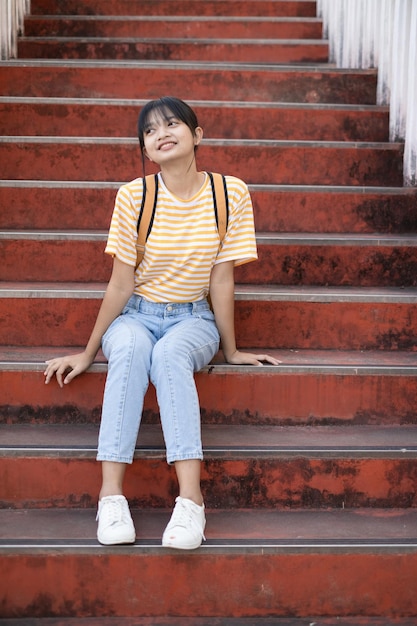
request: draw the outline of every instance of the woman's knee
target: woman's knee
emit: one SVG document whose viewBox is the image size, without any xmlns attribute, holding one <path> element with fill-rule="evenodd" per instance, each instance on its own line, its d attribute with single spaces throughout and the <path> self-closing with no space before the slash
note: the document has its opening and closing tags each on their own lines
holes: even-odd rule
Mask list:
<svg viewBox="0 0 417 626">
<path fill-rule="evenodd" d="M 102 346 L 103 352 L 107 359 L 125 358 L 129 355 L 131 359 L 149 362 L 151 353 L 153 348 L 153 343 L 150 335 L 145 328 L 137 323 L 133 323 L 121 316 L 110 327 L 103 337 Z"/>
</svg>

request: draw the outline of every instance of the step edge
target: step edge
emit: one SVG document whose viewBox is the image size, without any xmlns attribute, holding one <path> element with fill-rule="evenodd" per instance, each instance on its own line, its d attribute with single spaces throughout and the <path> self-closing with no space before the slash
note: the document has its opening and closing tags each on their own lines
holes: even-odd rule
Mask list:
<svg viewBox="0 0 417 626">
<path fill-rule="evenodd" d="M 0 69 L 5 68 L 35 68 L 44 69 L 48 67 L 59 67 L 65 69 L 122 69 L 145 70 L 159 69 L 170 70 L 209 70 L 217 72 L 221 72 L 225 70 L 242 73 L 242 71 L 271 73 L 275 72 L 286 73 L 333 74 L 377 77 L 377 70 L 373 68 L 365 69 L 347 68 L 338 68 L 330 63 L 298 64 L 275 64 L 223 62 L 185 61 L 131 61 L 125 60 L 121 61 L 97 60 L 75 60 L 67 59 L 63 60 L 51 59 L 10 59 L 0 64 Z"/>
<path fill-rule="evenodd" d="M 328 48 L 329 40 L 322 38 L 271 38 L 223 37 L 216 38 L 208 37 L 145 37 L 123 36 L 98 36 L 80 35 L 68 36 L 54 35 L 50 36 L 46 35 L 33 35 L 27 36 L 23 35 L 18 38 L 18 43 L 80 43 L 84 44 L 105 43 L 139 43 L 155 45 L 164 44 L 193 45 L 197 44 L 206 45 L 229 45 L 237 44 L 241 45 L 272 46 L 277 46 L 281 45 L 297 47 L 316 45 Z"/>
<path fill-rule="evenodd" d="M 252 183 L 247 185 L 252 192 L 270 191 L 277 193 L 331 193 L 352 194 L 360 196 L 369 194 L 371 195 L 380 194 L 384 195 L 417 196 L 417 187 L 399 187 L 359 186 L 315 185 L 259 184 Z M 63 180 L 13 179 L 2 179 L 0 182 L 0 188 L 39 188 L 44 189 L 65 187 L 69 189 L 95 189 L 100 188 L 117 189 L 126 183 L 126 181 L 101 181 Z"/>
<path fill-rule="evenodd" d="M 409 288 L 343 287 L 277 287 L 253 285 L 235 285 L 235 301 L 293 301 L 312 302 L 383 303 L 417 303 L 417 288 Z M 106 284 L 92 283 L 8 283 L 2 282 L 0 286 L 0 298 L 72 298 L 101 299 L 104 295 Z"/>
<path fill-rule="evenodd" d="M 248 101 L 198 100 L 187 100 L 188 104 L 193 107 L 218 108 L 240 108 L 244 109 L 253 108 L 280 109 L 313 110 L 335 110 L 339 111 L 373 113 L 378 112 L 389 113 L 389 106 L 368 104 L 347 104 L 288 102 Z M 149 101 L 145 99 L 90 98 L 50 97 L 36 97 L 0 96 L 0 104 L 26 104 L 49 105 L 112 106 L 143 106 Z"/>
<path fill-rule="evenodd" d="M 240 366 L 211 364 L 199 370 L 199 375 L 243 374 L 243 373 L 260 375 L 285 375 L 289 374 L 306 375 L 358 376 L 409 377 L 417 376 L 417 366 L 385 365 L 354 365 L 350 366 L 329 364 L 311 365 L 294 364 L 288 365 L 282 364 L 275 366 L 265 364 L 261 368 L 257 366 Z M 0 372 L 43 372 L 45 368 L 45 361 L 34 362 L 30 361 L 0 361 Z M 90 374 L 101 374 L 107 372 L 107 363 L 95 363 L 86 372 Z"/>
<path fill-rule="evenodd" d="M 64 14 L 33 14 L 25 16 L 25 21 L 58 21 L 63 20 L 88 22 L 105 21 L 117 21 L 124 22 L 128 18 L 133 21 L 151 21 L 158 22 L 162 21 L 175 22 L 212 22 L 221 23 L 228 21 L 235 23 L 243 22 L 278 23 L 296 23 L 321 24 L 323 20 L 319 17 L 297 16 L 237 16 L 199 15 L 126 15 L 86 15 Z"/>
<path fill-rule="evenodd" d="M 233 139 L 212 138 L 208 139 L 204 139 L 202 146 L 237 147 L 252 147 L 297 148 L 338 149 L 365 149 L 398 151 L 404 147 L 404 143 L 399 141 L 395 142 L 324 141 L 312 140 L 274 140 L 262 139 L 258 140 L 248 139 Z M 131 137 L 74 136 L 46 136 L 24 135 L 8 136 L 4 135 L 0 137 L 0 144 L 50 144 L 54 145 L 67 144 L 73 144 L 77 145 L 84 144 L 89 145 L 93 144 L 100 145 L 131 145 L 136 146 L 138 142 L 137 138 Z"/>
<path fill-rule="evenodd" d="M 383 554 L 397 554 L 399 558 L 404 554 L 415 553 L 417 549 L 417 540 L 411 540 L 407 542 L 386 542 L 382 540 L 378 543 L 364 542 L 360 544 L 345 542 L 311 542 L 304 544 L 300 542 L 286 543 L 272 540 L 261 542 L 235 540 L 233 543 L 224 539 L 224 543 L 208 539 L 206 543 L 192 553 L 200 556 L 212 554 L 222 555 L 222 553 L 229 554 L 297 554 L 332 553 L 337 552 L 342 554 L 375 552 Z M 113 554 L 135 556 L 135 554 L 174 554 L 178 555 L 178 551 L 162 547 L 161 541 L 149 540 L 136 540 L 134 544 L 127 546 L 122 545 L 115 547 L 108 546 L 104 547 L 95 540 L 84 543 L 74 542 L 68 543 L 50 542 L 42 544 L 18 543 L 17 542 L 4 544 L 0 541 L 0 554 L 5 555 L 12 554 L 38 554 L 42 555 L 50 553 L 57 554 L 68 553 L 85 554 L 96 553 L 109 555 Z"/>
<path fill-rule="evenodd" d="M 317 247 L 315 246 L 331 247 L 329 246 L 356 247 L 366 246 L 375 247 L 412 247 L 417 246 L 417 235 L 388 233 L 374 234 L 350 233 L 311 233 L 289 232 L 256 232 L 256 238 L 258 245 L 267 245 L 284 246 L 295 245 Z M 108 231 L 104 230 L 85 231 L 81 230 L 24 230 L 0 229 L 0 241 L 35 241 L 42 242 L 49 241 L 92 242 L 99 242 L 107 240 Z"/>
<path fill-rule="evenodd" d="M 400 459 L 407 462 L 417 462 L 417 446 L 406 448 L 377 448 L 373 447 L 358 449 L 350 448 L 342 449 L 324 448 L 320 449 L 307 447 L 293 448 L 263 448 L 259 447 L 237 448 L 216 448 L 203 445 L 204 460 L 258 460 L 262 459 L 273 460 L 281 459 L 285 460 L 305 458 L 325 461 L 340 459 L 358 460 L 362 459 L 371 460 L 381 460 L 385 459 L 394 460 Z M 61 459 L 66 460 L 70 459 L 83 460 L 87 459 L 96 460 L 97 448 L 93 446 L 75 447 L 31 446 L 0 446 L 0 458 L 17 459 L 39 458 L 44 459 Z M 135 449 L 133 460 L 166 460 L 166 452 L 164 447 L 157 447 L 143 446 Z"/>
<path fill-rule="evenodd" d="M 212 362 L 200 370 L 199 375 L 257 375 L 284 375 L 289 373 L 308 374 L 353 375 L 413 376 L 417 374 L 417 365 L 415 353 L 409 351 L 351 350 L 311 350 L 307 349 L 293 350 L 258 348 L 258 351 L 268 352 L 280 361 L 279 365 L 272 365 L 266 364 L 262 367 L 247 365 L 234 365 L 225 363 L 221 352 L 214 358 Z M 71 346 L 50 347 L 46 345 L 34 348 L 26 347 L 0 346 L 0 371 L 21 372 L 28 371 L 43 372 L 45 368 L 45 360 L 64 354 L 77 353 L 84 348 Z M 87 373 L 94 374 L 100 374 L 107 371 L 107 365 L 104 357 L 100 351 Z"/>
</svg>

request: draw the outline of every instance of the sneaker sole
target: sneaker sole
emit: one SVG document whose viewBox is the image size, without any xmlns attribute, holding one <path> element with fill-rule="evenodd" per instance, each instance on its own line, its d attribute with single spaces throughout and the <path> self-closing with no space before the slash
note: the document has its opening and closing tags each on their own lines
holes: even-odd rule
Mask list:
<svg viewBox="0 0 417 626">
<path fill-rule="evenodd" d="M 133 544 L 136 539 L 136 535 L 133 539 L 129 538 L 130 539 L 113 540 L 109 541 L 100 539 L 97 535 L 97 540 L 98 540 L 100 544 L 108 546 L 109 545 L 110 545 Z"/>
<path fill-rule="evenodd" d="M 162 541 L 162 547 L 174 549 L 187 550 L 193 550 L 199 548 L 202 544 L 202 542 L 196 544 L 184 546 L 185 545 L 174 545 L 173 543 L 169 543 L 165 541 Z"/>
</svg>

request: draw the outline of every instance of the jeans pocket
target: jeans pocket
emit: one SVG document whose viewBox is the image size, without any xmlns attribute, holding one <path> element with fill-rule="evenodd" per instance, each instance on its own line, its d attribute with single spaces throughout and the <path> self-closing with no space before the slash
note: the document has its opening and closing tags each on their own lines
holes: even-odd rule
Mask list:
<svg viewBox="0 0 417 626">
<path fill-rule="evenodd" d="M 215 323 L 215 318 L 213 313 L 210 308 L 197 313 L 196 316 L 201 319 L 206 321 Z"/>
</svg>

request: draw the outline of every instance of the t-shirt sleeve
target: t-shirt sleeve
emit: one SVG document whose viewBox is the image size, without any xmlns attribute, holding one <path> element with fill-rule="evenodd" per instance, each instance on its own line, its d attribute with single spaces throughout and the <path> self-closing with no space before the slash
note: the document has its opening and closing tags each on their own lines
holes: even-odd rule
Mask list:
<svg viewBox="0 0 417 626">
<path fill-rule="evenodd" d="M 215 264 L 222 262 L 233 260 L 236 266 L 258 259 L 256 243 L 253 210 L 252 203 L 247 185 L 239 179 L 227 176 L 226 180 L 228 192 L 229 204 L 229 220 L 226 234 L 222 246 L 216 259 Z"/>
<path fill-rule="evenodd" d="M 136 249 L 137 233 L 136 228 L 139 210 L 128 185 L 124 185 L 119 190 L 117 194 L 106 246 L 105 252 L 110 255 L 117 258 L 128 265 L 136 266 Z"/>
</svg>

